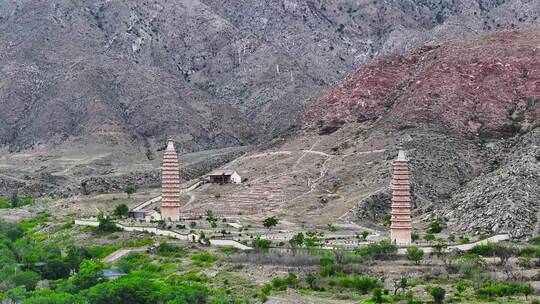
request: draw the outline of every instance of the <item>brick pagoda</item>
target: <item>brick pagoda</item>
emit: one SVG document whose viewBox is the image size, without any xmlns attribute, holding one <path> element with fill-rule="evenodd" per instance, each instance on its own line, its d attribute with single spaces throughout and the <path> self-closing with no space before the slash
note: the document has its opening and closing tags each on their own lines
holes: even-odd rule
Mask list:
<svg viewBox="0 0 540 304">
<path fill-rule="evenodd" d="M 172 139 L 169 139 L 166 150 L 165 150 L 163 159 L 162 176 L 161 214 L 162 219 L 166 221 L 172 222 L 180 220 L 180 181 L 178 160 L 175 148 Z"/>
<path fill-rule="evenodd" d="M 398 157 L 393 163 L 393 173 L 392 188 L 393 190 L 391 218 L 391 240 L 397 245 L 406 246 L 411 244 L 411 234 L 412 230 L 411 221 L 411 198 L 410 191 L 408 161 L 403 150 L 399 150 Z"/>
</svg>

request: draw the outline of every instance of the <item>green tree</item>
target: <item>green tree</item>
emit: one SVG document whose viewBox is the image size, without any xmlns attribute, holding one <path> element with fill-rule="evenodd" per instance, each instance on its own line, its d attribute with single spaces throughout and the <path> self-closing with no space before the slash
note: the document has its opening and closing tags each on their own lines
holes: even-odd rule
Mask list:
<svg viewBox="0 0 540 304">
<path fill-rule="evenodd" d="M 434 249 L 434 253 L 438 256 L 442 255 L 448 246 L 445 242 L 439 240 L 437 243 L 432 245 L 433 249 Z"/>
<path fill-rule="evenodd" d="M 301 247 L 304 243 L 304 234 L 300 232 L 292 237 L 289 241 L 290 245 L 293 247 Z"/>
<path fill-rule="evenodd" d="M 527 284 L 523 286 L 522 286 L 521 290 L 524 295 L 525 295 L 526 299 L 534 292 L 534 288 L 530 285 L 532 284 Z"/>
<path fill-rule="evenodd" d="M 11 197 L 10 200 L 11 207 L 14 208 L 18 207 L 20 204 L 20 200 L 17 192 L 13 192 Z"/>
<path fill-rule="evenodd" d="M 360 233 L 360 234 L 363 240 L 365 241 L 370 233 L 368 232 L 370 231 L 364 230 Z"/>
<path fill-rule="evenodd" d="M 129 209 L 127 205 L 125 204 L 121 204 L 117 206 L 116 207 L 114 211 L 114 215 L 118 217 L 125 217 L 128 215 Z"/>
<path fill-rule="evenodd" d="M 212 210 L 207 210 L 206 213 L 206 219 L 209 223 L 216 222 L 218 220 L 215 216 Z"/>
<path fill-rule="evenodd" d="M 14 242 L 15 241 L 23 236 L 24 236 L 24 232 L 18 225 L 17 227 L 13 227 L 8 229 L 5 233 L 8 238 L 12 241 Z"/>
<path fill-rule="evenodd" d="M 386 259 L 391 257 L 398 251 L 398 247 L 390 240 L 382 240 L 378 243 L 370 244 L 365 247 L 357 248 L 355 251 L 356 254 L 363 257 L 370 257 L 376 259 Z"/>
<path fill-rule="evenodd" d="M 446 290 L 441 287 L 431 287 L 427 289 L 429 293 L 433 298 L 435 303 L 438 304 L 442 304 L 444 301 Z"/>
<path fill-rule="evenodd" d="M 96 230 L 96 232 L 101 234 L 113 232 L 118 231 L 118 229 L 115 224 L 110 217 L 105 216 L 103 213 L 99 213 L 97 217 L 99 224 Z"/>
<path fill-rule="evenodd" d="M 438 220 L 434 220 L 436 221 L 432 221 L 429 225 L 429 232 L 434 234 L 439 233 L 442 231 L 442 226 L 440 221 Z"/>
<path fill-rule="evenodd" d="M 316 285 L 316 277 L 312 274 L 311 273 L 307 275 L 305 279 L 311 289 L 315 289 Z"/>
<path fill-rule="evenodd" d="M 70 266 L 73 271 L 78 272 L 81 262 L 85 259 L 89 259 L 92 257 L 91 256 L 85 248 L 72 245 L 71 245 L 67 247 L 67 254 L 63 261 L 67 262 Z"/>
<path fill-rule="evenodd" d="M 304 242 L 306 246 L 306 247 L 311 248 L 320 246 L 319 245 L 319 240 L 317 236 L 313 234 L 314 235 L 306 235 L 305 239 L 304 237 Z"/>
<path fill-rule="evenodd" d="M 82 290 L 87 289 L 103 281 L 104 280 L 103 273 L 103 266 L 99 263 L 94 261 L 88 260 L 83 260 L 80 266 L 80 270 L 75 276 L 70 279 L 77 290 Z"/>
<path fill-rule="evenodd" d="M 385 214 L 383 218 L 383 225 L 386 226 L 390 226 L 392 217 L 391 214 Z"/>
<path fill-rule="evenodd" d="M 71 268 L 69 263 L 65 262 L 58 258 L 53 258 L 46 261 L 42 271 L 42 277 L 46 279 L 54 280 L 59 279 L 66 279 L 69 277 Z"/>
<path fill-rule="evenodd" d="M 40 275 L 38 273 L 31 271 L 26 271 L 22 270 L 17 266 L 5 266 L 0 269 L 0 282 L 12 282 L 16 286 L 23 286 L 27 290 L 34 290 L 37 283 L 40 279 Z"/>
<path fill-rule="evenodd" d="M 58 292 L 50 290 L 41 290 L 37 293 L 33 294 L 22 303 L 25 304 L 81 304 L 86 302 L 79 296 L 66 293 Z"/>
<path fill-rule="evenodd" d="M 454 287 L 458 294 L 460 294 L 464 292 L 467 288 L 470 285 L 467 282 L 463 281 L 458 281 L 454 286 Z"/>
<path fill-rule="evenodd" d="M 383 293 L 381 288 L 374 288 L 372 292 L 372 296 L 371 300 L 375 303 L 383 303 Z"/>
<path fill-rule="evenodd" d="M 133 193 L 134 194 L 137 190 L 136 188 L 132 186 L 129 186 L 125 188 L 125 192 L 127 195 L 129 199 Z"/>
<path fill-rule="evenodd" d="M 252 241 L 252 245 L 255 250 L 267 250 L 270 246 L 271 244 L 271 240 L 261 239 L 260 236 L 258 236 Z"/>
<path fill-rule="evenodd" d="M 273 217 L 269 217 L 265 219 L 264 218 L 263 225 L 264 227 L 268 229 L 272 229 L 271 228 L 276 226 L 279 222 L 279 221 L 276 217 L 272 216 Z"/>
<path fill-rule="evenodd" d="M 429 242 L 431 242 L 435 240 L 436 239 L 434 235 L 431 233 L 429 232 L 424 235 L 424 239 Z"/>
<path fill-rule="evenodd" d="M 422 260 L 424 255 L 424 251 L 417 247 L 413 246 L 406 249 L 406 256 L 408 260 L 413 261 L 416 263 L 414 264 L 419 264 L 421 260 Z"/>
</svg>

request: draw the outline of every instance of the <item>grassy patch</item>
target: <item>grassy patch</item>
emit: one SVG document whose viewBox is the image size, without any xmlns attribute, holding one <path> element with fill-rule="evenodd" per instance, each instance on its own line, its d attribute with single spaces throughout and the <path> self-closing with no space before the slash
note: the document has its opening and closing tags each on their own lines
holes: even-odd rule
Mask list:
<svg viewBox="0 0 540 304">
<path fill-rule="evenodd" d="M 212 266 L 215 261 L 217 261 L 218 258 L 210 253 L 206 252 L 201 252 L 203 253 L 199 253 L 192 256 L 191 259 L 193 261 L 193 265 L 200 267 L 208 268 Z"/>
</svg>

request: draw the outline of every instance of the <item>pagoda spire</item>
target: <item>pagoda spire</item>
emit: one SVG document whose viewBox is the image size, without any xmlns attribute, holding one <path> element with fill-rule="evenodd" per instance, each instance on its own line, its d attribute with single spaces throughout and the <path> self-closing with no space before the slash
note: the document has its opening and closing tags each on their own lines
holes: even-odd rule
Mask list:
<svg viewBox="0 0 540 304">
<path fill-rule="evenodd" d="M 179 165 L 177 155 L 172 138 L 169 138 L 163 157 L 162 175 L 162 179 L 161 214 L 163 220 L 171 222 L 178 221 L 180 220 L 180 186 Z"/>
<path fill-rule="evenodd" d="M 408 160 L 403 150 L 399 150 L 397 159 L 393 163 L 393 173 L 392 186 L 393 192 L 391 209 L 391 240 L 396 244 L 402 246 L 407 246 L 411 244 L 411 235 L 412 231 L 411 218 L 411 202 Z"/>
</svg>

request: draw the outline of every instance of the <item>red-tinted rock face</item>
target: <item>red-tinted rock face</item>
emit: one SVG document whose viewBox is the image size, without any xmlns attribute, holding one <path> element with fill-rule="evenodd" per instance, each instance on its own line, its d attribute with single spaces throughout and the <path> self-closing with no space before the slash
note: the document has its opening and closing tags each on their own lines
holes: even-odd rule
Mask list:
<svg viewBox="0 0 540 304">
<path fill-rule="evenodd" d="M 536 124 L 540 118 L 540 29 L 523 31 L 503 32 L 473 40 L 460 42 L 452 42 L 438 46 L 425 47 L 405 56 L 391 56 L 362 67 L 359 71 L 345 79 L 339 86 L 318 98 L 301 117 L 303 126 L 324 128 L 333 125 L 356 121 L 378 121 L 386 126 L 401 127 L 422 122 L 443 123 L 465 132 L 483 132 L 494 135 L 508 135 Z"/>
</svg>

